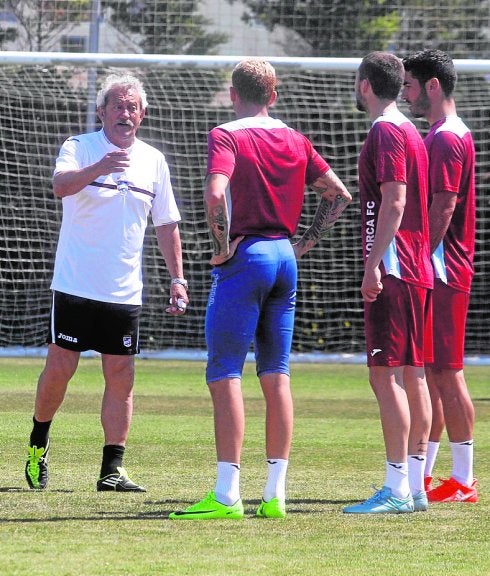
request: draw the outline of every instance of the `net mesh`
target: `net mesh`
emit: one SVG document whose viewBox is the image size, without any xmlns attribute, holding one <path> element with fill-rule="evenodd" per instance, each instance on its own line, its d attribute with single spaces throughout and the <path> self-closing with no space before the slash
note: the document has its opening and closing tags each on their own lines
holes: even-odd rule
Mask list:
<svg viewBox="0 0 490 576">
<path fill-rule="evenodd" d="M 52 171 L 59 148 L 66 137 L 86 131 L 88 70 L 82 66 L 18 66 L 0 66 L 0 119 L 2 130 L 0 173 L 0 223 L 4 240 L 0 246 L 0 346 L 39 346 L 45 342 L 51 297 L 49 288 L 61 216 L 61 203 L 51 192 Z M 271 113 L 307 135 L 353 193 L 354 199 L 329 237 L 300 261 L 297 315 L 293 348 L 295 352 L 362 353 L 364 344 L 362 306 L 359 289 L 362 275 L 359 208 L 357 196 L 357 155 L 369 127 L 366 117 L 356 110 L 353 95 L 354 74 L 333 69 L 309 70 L 298 66 L 278 67 L 279 99 Z M 214 126 L 233 118 L 228 101 L 229 67 L 190 66 L 138 67 L 126 70 L 143 79 L 150 105 L 138 136 L 163 151 L 169 162 L 174 189 L 182 214 L 181 233 L 183 242 L 185 275 L 189 279 L 192 303 L 186 316 L 174 320 L 163 313 L 168 297 L 169 279 L 150 224 L 145 242 L 144 259 L 145 292 L 141 331 L 142 349 L 204 348 L 204 315 L 210 280 L 211 247 L 202 200 L 207 132 Z M 489 117 L 489 84 L 484 74 L 460 74 L 457 93 L 458 111 L 473 131 L 477 150 L 478 217 L 476 270 L 468 322 L 466 347 L 468 354 L 487 354 L 490 325 L 488 276 L 490 272 L 488 182 L 490 178 Z M 311 223 L 317 204 L 317 196 L 308 190 L 298 234 Z M 122 70 L 109 66 L 96 69 L 99 80 L 108 73 Z M 240 311 L 230 311 L 230 323 L 234 314 Z M 97 275 L 96 262 L 92 274 Z"/>
<path fill-rule="evenodd" d="M 212 53 L 305 56 L 362 56 L 368 51 L 376 49 L 391 49 L 400 53 L 430 46 L 449 51 L 454 58 L 488 58 L 490 54 L 490 3 L 486 0 L 443 0 L 436 2 L 425 0 L 363 0 L 347 2 L 343 0 L 166 0 L 29 0 L 2 0 L 0 4 L 0 46 L 8 50 L 49 51 L 89 51 L 88 27 L 96 22 L 98 27 L 98 51 L 111 53 L 196 54 Z"/>
</svg>

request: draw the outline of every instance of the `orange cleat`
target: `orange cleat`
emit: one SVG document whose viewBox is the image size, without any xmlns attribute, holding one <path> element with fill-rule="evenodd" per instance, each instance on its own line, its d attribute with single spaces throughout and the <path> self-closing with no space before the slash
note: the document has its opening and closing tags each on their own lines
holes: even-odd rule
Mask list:
<svg viewBox="0 0 490 576">
<path fill-rule="evenodd" d="M 465 486 L 452 477 L 448 479 L 439 479 L 441 484 L 427 493 L 428 501 L 431 502 L 469 502 L 474 503 L 478 502 L 478 494 L 476 488 L 477 479 L 474 480 L 471 486 Z"/>
</svg>

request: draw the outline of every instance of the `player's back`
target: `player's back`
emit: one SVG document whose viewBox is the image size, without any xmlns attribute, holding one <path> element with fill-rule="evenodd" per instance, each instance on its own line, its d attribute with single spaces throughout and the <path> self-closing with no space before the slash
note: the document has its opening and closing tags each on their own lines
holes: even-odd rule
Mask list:
<svg viewBox="0 0 490 576">
<path fill-rule="evenodd" d="M 220 126 L 211 131 L 209 140 L 208 173 L 218 172 L 227 175 L 230 179 L 230 201 L 231 221 L 230 236 L 245 235 L 259 235 L 273 237 L 288 237 L 294 234 L 300 217 L 303 204 L 305 183 L 311 183 L 328 170 L 328 165 L 316 152 L 308 139 L 279 120 L 266 116 L 260 116 L 240 119 Z"/>
</svg>

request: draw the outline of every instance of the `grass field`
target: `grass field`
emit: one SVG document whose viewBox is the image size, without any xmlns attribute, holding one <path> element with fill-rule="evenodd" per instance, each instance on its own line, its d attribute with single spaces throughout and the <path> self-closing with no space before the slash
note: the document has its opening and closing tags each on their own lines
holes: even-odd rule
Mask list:
<svg viewBox="0 0 490 576">
<path fill-rule="evenodd" d="M 372 495 L 371 483 L 382 484 L 384 473 L 384 453 L 376 403 L 368 385 L 366 367 L 356 365 L 292 364 L 296 413 L 295 432 L 288 484 L 288 517 L 283 520 L 265 520 L 254 517 L 266 474 L 263 440 L 264 407 L 251 364 L 247 366 L 243 389 L 246 397 L 247 425 L 242 464 L 242 494 L 247 514 L 243 521 L 176 522 L 168 520 L 168 513 L 199 499 L 214 486 L 215 460 L 211 403 L 204 381 L 203 363 L 137 360 L 135 414 L 124 463 L 133 478 L 148 487 L 147 494 L 107 494 L 94 491 L 101 458 L 102 435 L 99 414 L 102 386 L 98 359 L 82 359 L 63 406 L 52 425 L 49 487 L 43 492 L 28 491 L 23 475 L 26 442 L 30 431 L 35 385 L 43 359 L 0 359 L 0 575 L 50 576 L 243 575 L 401 575 L 490 575 L 490 502 L 487 489 L 490 479 L 490 367 L 468 367 L 466 371 L 477 414 L 475 435 L 476 469 L 480 493 L 480 503 L 433 505 L 427 513 L 396 516 L 343 516 L 341 507 Z M 449 448 L 443 444 L 435 473 L 446 477 L 450 469 Z"/>
</svg>

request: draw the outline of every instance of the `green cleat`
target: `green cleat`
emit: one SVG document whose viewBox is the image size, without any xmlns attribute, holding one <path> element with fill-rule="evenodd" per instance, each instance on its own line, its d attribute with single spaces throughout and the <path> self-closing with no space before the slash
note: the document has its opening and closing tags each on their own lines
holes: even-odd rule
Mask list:
<svg viewBox="0 0 490 576">
<path fill-rule="evenodd" d="M 28 456 L 25 468 L 25 477 L 30 488 L 38 490 L 45 489 L 48 481 L 48 468 L 47 459 L 49 448 L 49 439 L 46 447 L 28 446 Z"/>
<path fill-rule="evenodd" d="M 200 501 L 182 511 L 178 511 L 174 512 L 169 515 L 169 519 L 183 519 L 187 520 L 210 519 L 242 519 L 244 515 L 244 510 L 241 498 L 232 505 L 227 506 L 217 501 L 213 490 L 207 496 Z"/>
<path fill-rule="evenodd" d="M 266 502 L 263 499 L 257 510 L 256 515 L 263 518 L 284 518 L 286 514 L 285 502 L 277 498 L 273 498 Z"/>
</svg>

